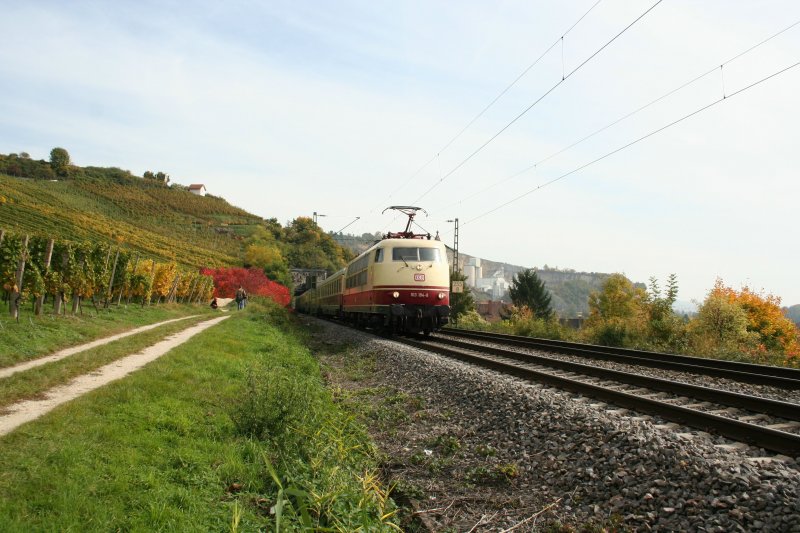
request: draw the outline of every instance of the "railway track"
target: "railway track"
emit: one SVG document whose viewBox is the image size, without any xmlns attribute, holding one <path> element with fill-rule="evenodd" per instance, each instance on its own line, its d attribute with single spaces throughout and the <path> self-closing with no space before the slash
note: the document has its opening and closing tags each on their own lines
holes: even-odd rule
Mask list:
<svg viewBox="0 0 800 533">
<path fill-rule="evenodd" d="M 504 345 L 541 350 L 581 357 L 588 359 L 609 361 L 631 365 L 669 370 L 729 379 L 740 382 L 771 386 L 791 390 L 800 390 L 800 369 L 770 366 L 663 353 L 552 340 L 458 329 L 446 328 L 438 333 L 451 338 L 464 338 Z"/>
<path fill-rule="evenodd" d="M 536 355 L 459 340 L 449 331 L 444 335 L 423 339 L 396 338 L 402 343 L 524 379 L 560 388 L 640 413 L 656 416 L 665 420 L 721 436 L 795 458 L 800 457 L 800 404 L 769 399 L 637 374 Z M 751 383 L 753 379 L 765 379 L 769 374 L 758 374 L 759 378 L 749 378 L 743 370 L 728 368 L 725 377 L 737 376 Z M 787 388 L 789 377 L 772 375 Z M 701 365 L 698 373 L 705 374 L 715 368 Z M 685 362 L 679 362 L 681 371 L 692 371 Z M 760 365 L 744 365 L 749 368 Z M 462 339 L 470 336 L 461 334 Z"/>
</svg>

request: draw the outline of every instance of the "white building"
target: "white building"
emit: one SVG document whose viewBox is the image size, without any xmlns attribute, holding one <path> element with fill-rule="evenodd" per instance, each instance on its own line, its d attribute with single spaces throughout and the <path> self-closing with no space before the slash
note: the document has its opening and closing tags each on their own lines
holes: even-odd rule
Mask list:
<svg viewBox="0 0 800 533">
<path fill-rule="evenodd" d="M 194 194 L 202 196 L 206 196 L 207 192 L 206 187 L 202 184 L 191 184 L 189 187 L 189 191 Z"/>
<path fill-rule="evenodd" d="M 508 292 L 510 284 L 505 278 L 504 270 L 502 267 L 490 277 L 477 279 L 476 287 L 481 290 L 489 291 L 493 299 L 498 300 Z"/>
<path fill-rule="evenodd" d="M 477 285 L 477 281 L 482 277 L 481 258 L 471 257 L 464 267 L 463 273 L 467 276 L 466 285 L 474 289 Z"/>
</svg>

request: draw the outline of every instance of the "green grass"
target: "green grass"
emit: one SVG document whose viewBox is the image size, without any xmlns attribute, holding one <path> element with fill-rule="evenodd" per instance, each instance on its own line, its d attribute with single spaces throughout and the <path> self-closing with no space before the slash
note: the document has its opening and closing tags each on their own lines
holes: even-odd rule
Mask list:
<svg viewBox="0 0 800 533">
<path fill-rule="evenodd" d="M 92 371 L 115 360 L 137 352 L 162 340 L 169 335 L 185 329 L 203 320 L 209 320 L 209 315 L 203 315 L 172 323 L 75 354 L 64 359 L 14 374 L 4 379 L 0 379 L 0 411 L 14 402 L 35 397 L 53 387 L 67 383 L 74 378 Z"/>
<path fill-rule="evenodd" d="M 198 314 L 207 314 L 212 311 L 206 305 L 174 305 L 142 306 L 136 305 L 116 307 L 98 313 L 92 308 L 87 308 L 83 315 L 71 316 L 55 316 L 48 314 L 37 317 L 23 309 L 19 323 L 15 322 L 5 309 L 0 308 L 0 367 L 5 367 L 46 355 L 60 349 L 81 344 L 103 337 L 123 332 L 137 327 L 183 316 Z"/>
<path fill-rule="evenodd" d="M 372 473 L 375 466 L 364 430 L 336 408 L 323 386 L 318 367 L 285 313 L 253 301 L 248 309 L 201 334 L 133 375 L 77 399 L 0 439 L 0 522 L 4 531 L 169 531 L 276 530 L 277 514 L 270 514 L 270 507 L 281 513 L 281 531 L 301 531 L 305 522 L 314 527 L 342 531 L 375 531 L 393 528 L 384 522 L 392 507 Z M 281 411 L 286 406 L 268 400 L 280 400 L 284 392 L 296 392 L 295 383 L 306 393 L 282 417 L 260 418 L 260 414 Z M 251 413 L 255 401 L 265 411 Z M 257 431 L 269 423 L 270 433 Z M 285 386 L 276 393 L 276 382 Z"/>
</svg>

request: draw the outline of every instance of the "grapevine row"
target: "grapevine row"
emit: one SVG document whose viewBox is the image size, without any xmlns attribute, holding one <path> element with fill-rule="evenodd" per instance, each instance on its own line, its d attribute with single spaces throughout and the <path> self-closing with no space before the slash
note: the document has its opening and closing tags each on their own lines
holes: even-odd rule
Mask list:
<svg viewBox="0 0 800 533">
<path fill-rule="evenodd" d="M 0 229 L 0 281 L 11 315 L 18 320 L 20 307 L 30 302 L 36 316 L 42 313 L 46 304 L 52 303 L 53 314 L 66 314 L 71 303 L 71 314 L 82 313 L 82 303 L 89 300 L 96 309 L 134 302 L 144 305 L 165 302 L 200 302 L 210 300 L 214 287 L 213 277 L 198 272 L 181 270 L 174 261 L 165 263 L 141 257 L 133 252 L 108 244 L 64 241 L 47 238 L 11 234 Z"/>
</svg>

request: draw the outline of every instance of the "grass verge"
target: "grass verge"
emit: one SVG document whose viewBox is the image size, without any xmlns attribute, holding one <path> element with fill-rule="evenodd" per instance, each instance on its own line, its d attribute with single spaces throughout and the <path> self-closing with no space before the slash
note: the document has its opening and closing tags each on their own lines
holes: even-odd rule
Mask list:
<svg viewBox="0 0 800 533">
<path fill-rule="evenodd" d="M 48 314 L 37 317 L 23 314 L 18 324 L 6 313 L 0 312 L 0 367 L 5 367 L 48 354 L 54 351 L 157 322 L 193 314 L 206 314 L 212 311 L 204 305 L 169 304 L 143 307 L 137 305 L 123 306 L 97 312 L 93 309 L 86 311 L 84 315 L 70 316 L 56 316 Z"/>
<path fill-rule="evenodd" d="M 123 357 L 133 354 L 197 323 L 209 319 L 208 314 L 165 325 L 128 337 L 114 341 L 108 344 L 78 353 L 61 360 L 50 363 L 14 374 L 4 379 L 0 379 L 0 412 L 6 407 L 20 400 L 33 398 L 42 394 L 53 387 L 64 384 L 77 377 Z"/>
<path fill-rule="evenodd" d="M 363 428 L 341 412 L 324 389 L 318 367 L 284 311 L 253 300 L 247 310 L 197 336 L 135 374 L 74 401 L 0 439 L 0 523 L 5 531 L 94 531 L 123 530 L 148 531 L 208 531 L 299 530 L 366 531 L 390 530 L 391 503 L 375 479 L 373 452 Z"/>
</svg>

